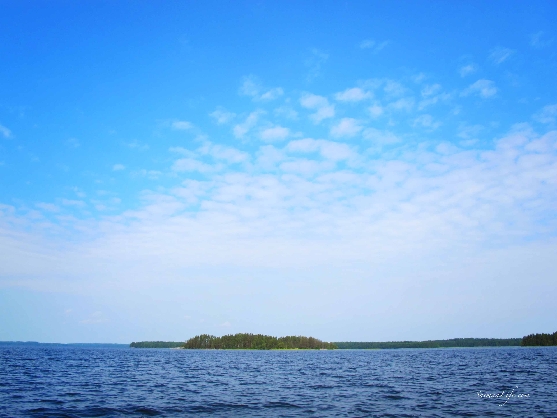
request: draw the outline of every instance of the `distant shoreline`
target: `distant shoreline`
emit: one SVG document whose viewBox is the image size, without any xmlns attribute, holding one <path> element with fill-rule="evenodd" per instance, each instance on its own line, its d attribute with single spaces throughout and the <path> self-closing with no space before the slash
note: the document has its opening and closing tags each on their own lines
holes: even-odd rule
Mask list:
<svg viewBox="0 0 557 418">
<path fill-rule="evenodd" d="M 356 350 L 368 350 L 417 348 L 421 349 L 432 348 L 459 348 L 492 347 L 547 346 L 557 345 L 557 332 L 553 334 L 532 334 L 522 338 L 510 338 L 506 339 L 496 338 L 456 338 L 443 340 L 409 341 L 365 342 L 340 342 L 324 343 L 319 340 L 311 339 L 317 343 L 313 349 L 319 349 L 323 347 L 345 350 L 349 349 Z M 187 342 L 151 341 L 134 342 L 130 344 L 110 343 L 44 343 L 33 341 L 0 341 L 0 346 L 58 347 L 81 348 L 143 348 L 184 349 L 188 348 L 238 350 L 259 349 L 256 347 L 198 347 L 186 346 Z M 270 347 L 265 349 L 294 351 L 300 349 L 294 346 Z M 251 334 L 237 334 L 247 336 Z M 297 338 L 307 338 L 305 337 L 293 337 Z M 268 337 L 274 339 L 277 337 Z"/>
<path fill-rule="evenodd" d="M 521 346 L 522 338 L 499 339 L 491 338 L 454 338 L 456 339 L 441 340 L 413 341 L 368 342 L 333 342 L 335 349 L 391 349 L 414 348 L 461 348 L 484 347 L 504 347 Z M 181 348 L 186 343 L 176 342 L 150 341 L 144 341 L 142 342 L 135 342 L 129 345 L 133 348 Z M 201 349 L 212 349 L 210 348 L 200 348 Z M 233 348 L 223 348 L 227 350 Z M 247 348 L 238 348 L 242 350 Z"/>
</svg>

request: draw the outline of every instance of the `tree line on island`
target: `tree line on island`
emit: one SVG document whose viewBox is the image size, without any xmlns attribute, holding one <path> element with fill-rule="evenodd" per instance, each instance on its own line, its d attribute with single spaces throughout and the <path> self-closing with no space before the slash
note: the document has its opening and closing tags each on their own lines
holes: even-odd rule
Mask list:
<svg viewBox="0 0 557 418">
<path fill-rule="evenodd" d="M 506 346 L 519 346 L 521 342 L 521 338 L 508 339 L 474 338 L 454 338 L 456 339 L 441 340 L 413 341 L 381 342 L 335 342 L 339 349 L 387 349 L 410 348 L 444 348 L 467 347 L 483 347 Z"/>
<path fill-rule="evenodd" d="M 186 349 L 256 349 L 260 350 L 281 349 L 334 349 L 338 347 L 333 343 L 328 343 L 312 337 L 298 336 L 293 336 L 277 337 L 259 334 L 240 333 L 233 335 L 231 334 L 218 337 L 212 335 L 204 334 L 188 339 L 182 347 Z"/>
<path fill-rule="evenodd" d="M 557 331 L 552 334 L 544 334 L 546 333 L 533 334 L 523 337 L 521 345 L 524 346 L 557 346 Z"/>
<path fill-rule="evenodd" d="M 172 342 L 154 341 L 132 342 L 129 346 L 133 348 L 172 348 L 195 349 L 252 349 L 261 350 L 284 349 L 333 349 L 337 348 L 335 344 L 322 341 L 316 338 L 301 336 L 293 336 L 277 337 L 259 334 L 243 333 L 233 334 L 217 337 L 212 335 L 204 334 L 195 336 L 185 342 Z"/>
<path fill-rule="evenodd" d="M 171 348 L 194 349 L 254 349 L 261 350 L 284 349 L 384 349 L 411 348 L 440 348 L 463 347 L 529 346 L 557 346 L 557 332 L 550 334 L 533 334 L 520 338 L 503 339 L 481 338 L 459 338 L 444 340 L 412 341 L 384 342 L 324 342 L 313 337 L 295 336 L 277 337 L 259 334 L 242 333 L 225 335 L 221 337 L 206 334 L 198 335 L 184 342 L 174 342 L 154 341 L 132 342 L 129 347 L 138 348 Z"/>
</svg>

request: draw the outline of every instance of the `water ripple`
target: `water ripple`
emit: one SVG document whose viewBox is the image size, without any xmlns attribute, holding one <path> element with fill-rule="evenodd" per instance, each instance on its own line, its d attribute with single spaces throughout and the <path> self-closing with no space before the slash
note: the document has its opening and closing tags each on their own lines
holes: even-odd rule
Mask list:
<svg viewBox="0 0 557 418">
<path fill-rule="evenodd" d="M 227 417 L 235 416 L 272 417 L 343 417 L 470 417 L 483 416 L 506 417 L 557 417 L 557 347 L 513 348 L 301 351 L 229 351 L 165 350 L 11 346 L 0 348 L 0 416 L 66 417 L 175 416 Z M 513 396 L 503 405 L 505 399 L 481 398 L 478 393 L 510 393 L 514 388 L 516 394 L 529 394 L 528 398 Z"/>
</svg>

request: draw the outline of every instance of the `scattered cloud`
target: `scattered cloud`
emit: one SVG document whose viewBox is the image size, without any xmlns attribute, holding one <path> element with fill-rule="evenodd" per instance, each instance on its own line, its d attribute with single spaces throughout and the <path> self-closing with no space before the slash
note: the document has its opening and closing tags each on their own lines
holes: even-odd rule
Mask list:
<svg viewBox="0 0 557 418">
<path fill-rule="evenodd" d="M 515 53 L 515 51 L 511 49 L 507 48 L 499 47 L 495 47 L 497 48 L 492 49 L 490 53 L 489 58 L 494 64 L 498 65 L 504 62 L 505 61 Z"/>
<path fill-rule="evenodd" d="M 402 95 L 406 92 L 407 89 L 399 82 L 392 80 L 386 80 L 385 84 L 383 89 L 386 95 L 392 97 L 398 97 Z"/>
<path fill-rule="evenodd" d="M 304 107 L 309 109 L 316 110 L 316 112 L 310 115 L 310 119 L 312 119 L 314 123 L 319 123 L 326 118 L 330 118 L 334 117 L 335 113 L 335 109 L 334 105 L 330 105 L 328 99 L 322 96 L 317 95 L 309 93 L 304 93 L 300 99 L 300 104 Z"/>
<path fill-rule="evenodd" d="M 86 205 L 85 201 L 78 200 L 64 199 L 66 198 L 62 199 L 61 200 L 62 205 L 67 206 L 81 207 L 85 207 Z"/>
<path fill-rule="evenodd" d="M 264 112 L 260 110 L 255 111 L 250 113 L 247 117 L 243 123 L 235 125 L 233 129 L 233 133 L 236 138 L 244 138 L 247 133 L 256 126 L 259 120 L 260 116 L 264 114 Z"/>
<path fill-rule="evenodd" d="M 179 130 L 188 130 L 192 128 L 193 126 L 190 122 L 186 121 L 182 121 L 178 120 L 179 121 L 173 121 L 171 125 L 172 129 Z"/>
<path fill-rule="evenodd" d="M 557 103 L 552 105 L 548 105 L 543 107 L 539 112 L 534 115 L 534 119 L 539 122 L 546 124 L 555 124 L 557 120 Z"/>
<path fill-rule="evenodd" d="M 262 86 L 255 76 L 251 76 L 244 77 L 242 84 L 239 91 L 241 95 L 249 96 L 255 101 L 270 101 L 276 99 L 284 94 L 283 89 L 279 87 L 275 88 L 267 89 L 263 88 Z"/>
<path fill-rule="evenodd" d="M 287 138 L 290 134 L 290 129 L 280 126 L 274 126 L 261 131 L 260 136 L 264 141 L 268 141 L 283 140 Z"/>
<path fill-rule="evenodd" d="M 140 143 L 139 141 L 135 140 L 132 141 L 124 144 L 128 147 L 128 148 L 140 151 L 144 151 L 149 149 L 149 145 L 147 144 Z"/>
<path fill-rule="evenodd" d="M 310 82 L 321 75 L 322 68 L 325 63 L 328 59 L 329 55 L 319 50 L 314 48 L 312 49 L 310 57 L 305 60 L 305 66 L 308 68 L 307 81 Z"/>
<path fill-rule="evenodd" d="M 451 97 L 451 95 L 447 93 L 442 92 L 442 93 L 426 96 L 426 98 L 422 100 L 418 103 L 418 110 L 422 110 L 429 106 L 434 105 L 441 102 L 445 102 L 449 100 Z M 422 96 L 424 96 L 424 92 L 422 90 Z"/>
<path fill-rule="evenodd" d="M 422 97 L 426 98 L 435 95 L 439 93 L 441 89 L 441 85 L 439 84 L 433 84 L 431 85 L 427 85 L 422 88 L 421 93 Z"/>
<path fill-rule="evenodd" d="M 478 136 L 484 129 L 484 127 L 480 125 L 467 125 L 463 124 L 461 125 L 460 125 L 457 132 L 457 136 L 465 140 L 477 140 Z"/>
<path fill-rule="evenodd" d="M 358 102 L 372 97 L 371 92 L 362 90 L 361 88 L 350 88 L 343 91 L 335 94 L 335 100 L 343 102 Z"/>
<path fill-rule="evenodd" d="M 388 46 L 390 42 L 388 41 L 377 42 L 377 41 L 371 39 L 367 39 L 362 41 L 359 45 L 360 49 L 364 49 L 373 51 L 375 53 L 379 52 L 387 46 Z"/>
<path fill-rule="evenodd" d="M 374 104 L 368 108 L 370 115 L 374 118 L 376 118 L 380 116 L 384 113 L 384 110 L 378 103 Z"/>
<path fill-rule="evenodd" d="M 468 64 L 463 66 L 459 69 L 459 73 L 461 77 L 465 77 L 472 74 L 476 72 L 478 68 L 477 67 L 475 64 Z"/>
<path fill-rule="evenodd" d="M 530 40 L 530 44 L 533 48 L 540 49 L 550 46 L 553 42 L 554 38 L 547 38 L 547 37 L 543 31 L 541 31 L 531 35 Z"/>
<path fill-rule="evenodd" d="M 80 321 L 80 323 L 85 324 L 96 324 L 108 322 L 108 320 L 105 316 L 101 311 L 97 311 L 93 313 L 86 319 Z"/>
<path fill-rule="evenodd" d="M 403 111 L 410 112 L 413 108 L 415 104 L 415 100 L 414 99 L 410 97 L 405 97 L 407 98 L 402 98 L 388 104 L 388 108 L 391 109 L 398 111 Z"/>
<path fill-rule="evenodd" d="M 356 119 L 352 118 L 342 118 L 340 122 L 332 127 L 330 131 L 331 136 L 339 138 L 340 137 L 352 137 L 358 134 L 363 128 Z"/>
<path fill-rule="evenodd" d="M 214 119 L 218 125 L 225 124 L 233 120 L 236 115 L 235 113 L 227 111 L 227 110 L 221 107 L 217 107 L 217 109 L 211 113 L 210 112 L 210 116 Z"/>
<path fill-rule="evenodd" d="M 306 139 L 295 140 L 288 143 L 286 147 L 286 150 L 291 153 L 313 153 L 318 152 L 325 159 L 335 161 L 345 160 L 355 158 L 357 155 L 353 149 L 347 144 L 319 139 L 305 138 Z"/>
<path fill-rule="evenodd" d="M 125 170 L 125 166 L 122 164 L 115 164 L 114 166 L 113 164 L 112 170 L 115 171 L 120 171 Z"/>
<path fill-rule="evenodd" d="M 172 171 L 177 172 L 191 172 L 208 173 L 213 171 L 216 169 L 210 165 L 192 158 L 181 158 L 183 159 L 176 160 L 172 166 Z"/>
<path fill-rule="evenodd" d="M 5 138 L 11 138 L 12 136 L 12 131 L 11 131 L 3 125 L 0 125 L 0 135 L 1 135 Z"/>
<path fill-rule="evenodd" d="M 163 173 L 160 171 L 156 170 L 152 170 L 140 169 L 142 170 L 138 170 L 131 172 L 131 176 L 134 177 L 143 177 L 147 178 L 151 180 L 158 180 Z"/>
<path fill-rule="evenodd" d="M 35 204 L 35 206 L 38 207 L 38 208 L 48 212 L 55 213 L 59 212 L 60 210 L 59 206 L 49 203 L 40 202 Z"/>
<path fill-rule="evenodd" d="M 198 154 L 209 156 L 216 160 L 225 161 L 231 164 L 235 164 L 240 163 L 247 162 L 250 158 L 249 154 L 241 151 L 235 148 L 223 145 L 206 142 L 204 145 L 197 150 Z M 192 155 L 196 155 L 193 152 Z"/>
<path fill-rule="evenodd" d="M 436 122 L 432 116 L 428 114 L 418 116 L 415 120 L 414 118 L 413 125 L 415 127 L 420 127 L 425 128 L 429 130 L 434 130 L 441 126 L 441 122 L 437 121 Z"/>
<path fill-rule="evenodd" d="M 294 109 L 289 106 L 282 106 L 280 107 L 279 107 L 274 110 L 274 114 L 277 116 L 292 120 L 297 120 L 298 118 L 298 113 Z"/>
<path fill-rule="evenodd" d="M 497 89 L 493 81 L 484 79 L 480 79 L 471 85 L 461 93 L 461 96 L 467 96 L 472 94 L 476 94 L 484 98 L 488 98 L 492 97 L 497 94 Z"/>
<path fill-rule="evenodd" d="M 372 142 L 374 145 L 379 146 L 390 145 L 395 144 L 401 142 L 401 140 L 398 136 L 393 133 L 389 131 L 380 130 L 375 128 L 368 128 L 364 130 L 362 137 Z"/>
</svg>

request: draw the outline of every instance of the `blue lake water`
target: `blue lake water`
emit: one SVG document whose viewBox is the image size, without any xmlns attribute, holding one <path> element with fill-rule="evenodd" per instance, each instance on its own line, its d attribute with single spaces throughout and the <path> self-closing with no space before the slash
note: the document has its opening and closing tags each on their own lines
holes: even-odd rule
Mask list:
<svg viewBox="0 0 557 418">
<path fill-rule="evenodd" d="M 0 346 L 0 416 L 69 417 L 135 416 L 280 417 L 415 417 L 495 416 L 506 417 L 557 417 L 557 347 L 375 350 L 297 351 L 245 351 L 85 348 Z M 504 392 L 503 397 L 490 397 Z"/>
</svg>

